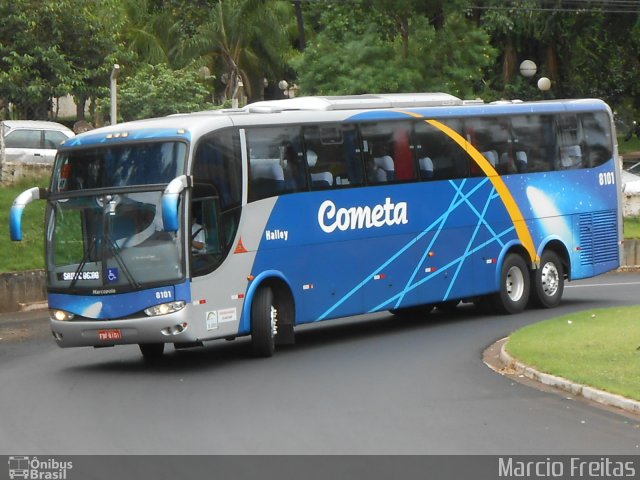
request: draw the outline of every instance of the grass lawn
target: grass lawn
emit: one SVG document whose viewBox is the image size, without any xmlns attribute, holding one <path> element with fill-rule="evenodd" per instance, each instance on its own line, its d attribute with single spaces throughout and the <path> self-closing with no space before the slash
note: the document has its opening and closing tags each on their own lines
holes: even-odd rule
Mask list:
<svg viewBox="0 0 640 480">
<path fill-rule="evenodd" d="M 628 217 L 624 219 L 624 235 L 625 239 L 640 239 L 640 217 Z"/>
<path fill-rule="evenodd" d="M 48 178 L 39 178 L 41 179 L 25 180 L 14 186 L 0 187 L 0 230 L 2 234 L 0 238 L 0 272 L 8 272 L 40 269 L 44 267 L 44 215 L 46 202 L 42 201 L 33 202 L 25 208 L 23 219 L 23 240 L 19 242 L 11 242 L 9 234 L 9 212 L 12 204 L 17 195 L 28 188 L 35 186 L 45 187 L 48 183 Z"/>
<path fill-rule="evenodd" d="M 627 153 L 640 151 L 640 140 L 634 135 L 630 140 L 626 141 L 624 140 L 624 136 L 618 136 L 618 141 L 619 155 L 623 155 Z"/>
<path fill-rule="evenodd" d="M 637 374 L 640 370 L 640 310 L 636 307 L 623 307 L 610 309 L 580 312 L 552 319 L 528 326 L 512 334 L 506 346 L 508 352 L 517 359 L 538 370 L 640 401 L 640 378 Z"/>
</svg>

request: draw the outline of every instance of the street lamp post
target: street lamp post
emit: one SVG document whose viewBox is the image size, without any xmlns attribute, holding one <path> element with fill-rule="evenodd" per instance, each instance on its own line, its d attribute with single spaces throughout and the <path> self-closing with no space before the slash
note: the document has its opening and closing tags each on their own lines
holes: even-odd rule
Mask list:
<svg viewBox="0 0 640 480">
<path fill-rule="evenodd" d="M 120 67 L 118 64 L 114 64 L 111 72 L 110 79 L 110 100 L 111 104 L 110 107 L 110 116 L 111 124 L 114 125 L 117 123 L 117 79 L 120 73 Z"/>
<path fill-rule="evenodd" d="M 278 84 L 279 89 L 282 90 L 283 94 L 286 98 L 294 98 L 299 87 L 295 84 L 290 85 L 286 80 L 280 80 Z"/>
<path fill-rule="evenodd" d="M 526 78 L 530 78 L 534 77 L 537 71 L 537 67 L 535 62 L 527 59 L 522 62 L 519 67 L 521 75 Z M 547 77 L 540 77 L 537 82 L 538 89 L 542 92 L 546 92 L 550 90 L 551 86 L 551 80 Z"/>
<path fill-rule="evenodd" d="M 530 78 L 534 76 L 535 75 L 537 71 L 537 67 L 535 63 L 533 61 L 529 60 L 524 60 L 520 65 L 519 69 L 522 76 L 526 78 Z"/>
<path fill-rule="evenodd" d="M 232 95 L 232 108 L 235 109 L 239 108 L 239 101 L 238 96 L 240 92 L 240 89 L 244 87 L 243 81 L 241 77 L 239 76 L 238 76 L 236 81 L 236 85 L 234 91 Z"/>
<path fill-rule="evenodd" d="M 542 77 L 538 80 L 537 84 L 538 88 L 543 92 L 550 90 L 551 86 L 551 80 L 546 77 Z"/>
</svg>

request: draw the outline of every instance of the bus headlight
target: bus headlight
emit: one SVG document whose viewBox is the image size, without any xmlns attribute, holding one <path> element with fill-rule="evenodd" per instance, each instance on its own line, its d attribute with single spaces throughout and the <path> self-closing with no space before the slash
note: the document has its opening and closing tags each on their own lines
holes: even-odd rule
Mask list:
<svg viewBox="0 0 640 480">
<path fill-rule="evenodd" d="M 145 314 L 149 316 L 154 316 L 163 315 L 176 312 L 184 308 L 186 303 L 183 301 L 176 301 L 174 302 L 164 303 L 150 307 L 144 310 Z"/>
<path fill-rule="evenodd" d="M 76 316 L 72 313 L 61 310 L 55 309 L 51 309 L 50 312 L 50 317 L 58 321 L 69 321 L 71 320 Z"/>
</svg>

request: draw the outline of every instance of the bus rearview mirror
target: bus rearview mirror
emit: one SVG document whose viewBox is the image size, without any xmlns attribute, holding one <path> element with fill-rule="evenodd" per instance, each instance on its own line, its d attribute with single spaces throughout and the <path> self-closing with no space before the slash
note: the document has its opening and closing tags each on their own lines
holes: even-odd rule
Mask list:
<svg viewBox="0 0 640 480">
<path fill-rule="evenodd" d="M 179 204 L 180 193 L 191 184 L 190 176 L 182 175 L 173 179 L 168 185 L 164 191 L 162 198 L 162 210 L 163 230 L 170 232 L 174 232 L 178 230 L 179 226 L 179 214 L 178 210 Z"/>
<path fill-rule="evenodd" d="M 48 197 L 48 190 L 37 187 L 33 187 L 21 193 L 14 201 L 10 211 L 10 236 L 12 241 L 22 241 L 23 236 L 22 229 L 22 218 L 25 207 L 34 200 L 45 199 Z"/>
</svg>

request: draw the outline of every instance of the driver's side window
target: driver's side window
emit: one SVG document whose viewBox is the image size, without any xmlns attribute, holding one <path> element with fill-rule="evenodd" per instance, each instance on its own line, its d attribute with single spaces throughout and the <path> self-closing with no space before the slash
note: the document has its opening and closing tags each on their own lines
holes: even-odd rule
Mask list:
<svg viewBox="0 0 640 480">
<path fill-rule="evenodd" d="M 211 272 L 220 265 L 231 248 L 238 227 L 242 193 L 242 170 L 239 133 L 237 129 L 230 128 L 212 133 L 201 139 L 196 148 L 193 169 L 194 186 L 191 213 L 190 233 L 192 266 L 195 276 Z"/>
<path fill-rule="evenodd" d="M 192 202 L 192 212 L 190 226 L 190 244 L 192 263 L 192 267 L 195 274 L 203 274 L 213 270 L 221 263 L 225 252 L 224 244 L 222 240 L 219 203 L 219 199 L 216 195 L 207 197 L 194 198 Z"/>
</svg>

